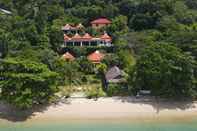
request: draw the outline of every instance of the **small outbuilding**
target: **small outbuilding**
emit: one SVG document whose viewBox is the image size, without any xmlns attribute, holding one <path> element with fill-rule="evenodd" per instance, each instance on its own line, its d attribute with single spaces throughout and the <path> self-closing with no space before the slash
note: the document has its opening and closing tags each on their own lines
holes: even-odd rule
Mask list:
<svg viewBox="0 0 197 131">
<path fill-rule="evenodd" d="M 106 72 L 105 77 L 107 83 L 118 83 L 123 81 L 124 72 L 120 70 L 121 69 L 116 66 L 115 66 L 111 68 Z"/>
<path fill-rule="evenodd" d="M 104 54 L 100 52 L 97 50 L 94 52 L 89 55 L 88 54 L 88 58 L 87 56 L 88 60 L 95 64 L 99 64 L 103 59 L 104 58 Z"/>
<path fill-rule="evenodd" d="M 71 61 L 75 60 L 75 58 L 71 53 L 67 52 L 65 54 L 64 53 L 62 57 L 64 60 Z"/>
<path fill-rule="evenodd" d="M 112 87 L 116 87 L 118 91 L 119 89 L 119 91 L 123 90 L 127 91 L 128 87 L 127 86 L 125 77 L 126 73 L 119 68 L 120 67 L 114 66 L 108 70 L 105 74 L 104 88 L 105 87 L 107 89 Z"/>
</svg>

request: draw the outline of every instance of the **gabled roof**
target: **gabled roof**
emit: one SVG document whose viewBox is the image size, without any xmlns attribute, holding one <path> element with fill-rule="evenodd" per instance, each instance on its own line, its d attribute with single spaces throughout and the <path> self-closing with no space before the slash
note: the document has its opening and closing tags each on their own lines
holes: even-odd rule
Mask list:
<svg viewBox="0 0 197 131">
<path fill-rule="evenodd" d="M 63 29 L 61 30 L 69 30 L 73 27 L 69 24 L 67 24 L 61 28 Z"/>
<path fill-rule="evenodd" d="M 107 41 L 110 41 L 111 43 L 112 39 L 106 32 L 101 36 L 100 35 L 100 39 Z"/>
<path fill-rule="evenodd" d="M 77 32 L 72 38 L 72 40 L 81 40 L 82 38 Z"/>
<path fill-rule="evenodd" d="M 110 24 L 113 23 L 109 20 L 105 18 L 99 18 L 97 19 L 92 21 L 91 24 Z"/>
<path fill-rule="evenodd" d="M 78 25 L 74 26 L 74 25 L 67 24 L 61 28 L 63 29 L 61 30 L 76 30 L 84 28 L 84 27 L 80 22 Z"/>
<path fill-rule="evenodd" d="M 85 40 L 91 40 L 93 38 L 90 34 L 86 33 L 82 38 Z"/>
<path fill-rule="evenodd" d="M 72 38 L 68 37 L 65 33 L 64 36 L 64 40 L 67 41 L 71 39 Z"/>
<path fill-rule="evenodd" d="M 84 26 L 80 23 L 75 27 L 79 29 L 84 28 Z"/>
<path fill-rule="evenodd" d="M 105 77 L 108 83 L 110 81 L 115 81 L 117 79 L 118 82 L 118 77 L 121 77 L 123 73 L 122 72 L 117 66 L 113 66 L 115 67 L 110 68 L 105 75 Z"/>
<path fill-rule="evenodd" d="M 75 58 L 73 55 L 68 52 L 66 52 L 62 57 L 63 59 L 68 60 L 74 60 Z"/>
<path fill-rule="evenodd" d="M 89 55 L 88 56 L 88 60 L 89 60 L 93 63 L 100 63 L 103 58 L 104 58 L 104 54 L 103 54 L 98 51 L 96 51 L 94 52 Z"/>
</svg>

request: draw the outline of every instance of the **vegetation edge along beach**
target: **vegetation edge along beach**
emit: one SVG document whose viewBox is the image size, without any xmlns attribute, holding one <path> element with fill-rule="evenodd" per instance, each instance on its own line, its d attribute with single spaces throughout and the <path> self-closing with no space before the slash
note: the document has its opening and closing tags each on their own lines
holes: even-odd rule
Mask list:
<svg viewBox="0 0 197 131">
<path fill-rule="evenodd" d="M 197 96 L 197 0 L 79 0 L 0 0 L 0 119 L 13 122 L 23 122 L 40 118 L 84 119 L 131 118 L 146 120 L 144 117 L 150 117 L 156 120 L 165 116 L 171 119 L 186 116 L 190 118 L 197 115 L 197 106 L 196 102 Z"/>
</svg>

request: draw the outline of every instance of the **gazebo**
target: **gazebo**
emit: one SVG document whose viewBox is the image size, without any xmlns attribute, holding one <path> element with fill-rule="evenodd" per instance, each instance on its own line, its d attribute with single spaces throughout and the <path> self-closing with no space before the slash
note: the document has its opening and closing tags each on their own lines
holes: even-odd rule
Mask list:
<svg viewBox="0 0 197 131">
<path fill-rule="evenodd" d="M 75 58 L 71 53 L 67 52 L 65 54 L 64 53 L 62 57 L 64 60 L 71 61 L 75 60 Z"/>
<path fill-rule="evenodd" d="M 96 51 L 94 52 L 89 55 L 88 54 L 88 58 L 87 56 L 88 60 L 95 64 L 99 64 L 102 60 L 104 58 L 104 54 L 103 54 L 98 51 Z"/>
</svg>

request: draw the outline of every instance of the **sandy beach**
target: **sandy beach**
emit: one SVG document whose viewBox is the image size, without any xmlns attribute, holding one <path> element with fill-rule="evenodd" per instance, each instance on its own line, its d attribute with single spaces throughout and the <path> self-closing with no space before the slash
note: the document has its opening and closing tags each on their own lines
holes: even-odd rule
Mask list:
<svg viewBox="0 0 197 131">
<path fill-rule="evenodd" d="M 166 120 L 164 119 L 175 121 L 181 120 L 185 119 L 185 120 L 193 118 L 197 118 L 197 102 L 170 102 L 162 101 L 164 102 L 159 102 L 143 99 L 137 99 L 129 97 L 113 97 L 111 98 L 99 98 L 98 100 L 82 98 L 70 98 L 62 102 L 57 103 L 57 104 L 46 107 L 45 109 L 33 112 L 25 121 L 45 121 L 68 120 L 111 120 L 109 119 L 118 120 L 127 120 L 129 119 L 138 121 L 159 120 Z M 14 121 L 8 117 L 1 117 L 0 119 L 3 120 Z M 3 113 L 1 110 L 1 114 Z"/>
</svg>

